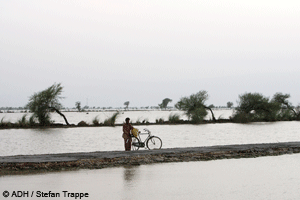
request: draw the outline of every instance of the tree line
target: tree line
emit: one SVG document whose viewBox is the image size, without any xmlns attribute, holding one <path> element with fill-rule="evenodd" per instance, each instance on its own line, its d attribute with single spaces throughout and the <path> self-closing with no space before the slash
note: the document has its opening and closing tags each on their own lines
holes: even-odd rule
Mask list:
<svg viewBox="0 0 300 200">
<path fill-rule="evenodd" d="M 235 107 L 235 111 L 233 115 L 230 119 L 230 121 L 244 123 L 244 122 L 265 121 L 295 120 L 300 120 L 300 110 L 299 106 L 295 107 L 289 101 L 290 95 L 277 92 L 271 99 L 259 93 L 246 93 L 238 96 L 237 106 Z M 69 125 L 67 118 L 60 111 L 62 106 L 59 100 L 62 99 L 61 95 L 63 88 L 61 84 L 55 84 L 40 92 L 33 94 L 29 99 L 29 103 L 25 106 L 33 113 L 33 117 L 38 120 L 40 125 L 48 125 L 51 123 L 50 118 L 50 112 L 56 112 L 63 117 L 67 125 Z M 183 97 L 175 104 L 175 108 L 184 111 L 188 118 L 190 123 L 197 124 L 202 123 L 209 112 L 211 113 L 213 122 L 219 121 L 215 117 L 211 106 L 206 105 L 206 102 L 209 98 L 208 91 L 202 90 L 189 96 Z M 168 104 L 173 101 L 167 97 L 158 106 L 162 109 L 166 109 Z M 76 102 L 76 106 L 79 112 L 82 110 L 80 102 Z M 234 103 L 230 102 L 226 102 L 228 107 L 232 107 Z M 129 100 L 124 103 L 126 109 L 128 110 Z"/>
</svg>

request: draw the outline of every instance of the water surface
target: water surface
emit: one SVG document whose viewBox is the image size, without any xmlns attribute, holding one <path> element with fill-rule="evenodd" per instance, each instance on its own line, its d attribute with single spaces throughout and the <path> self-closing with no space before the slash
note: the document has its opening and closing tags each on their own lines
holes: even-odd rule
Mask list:
<svg viewBox="0 0 300 200">
<path fill-rule="evenodd" d="M 153 164 L 147 165 L 109 168 L 97 170 L 85 170 L 29 175 L 6 176 L 0 177 L 0 189 L 11 191 L 15 190 L 34 191 L 42 191 L 46 192 L 51 191 L 60 193 L 63 191 L 89 193 L 90 197 L 88 199 L 165 199 L 183 199 L 222 200 L 226 199 L 235 200 L 245 199 L 254 200 L 267 200 L 299 199 L 300 193 L 300 175 L 299 171 L 300 161 L 300 154 L 278 156 L 240 159 L 234 159 L 196 162 Z"/>
<path fill-rule="evenodd" d="M 163 148 L 190 147 L 237 144 L 266 143 L 300 141 L 300 122 L 277 122 L 273 123 L 260 123 L 238 124 L 231 123 L 190 125 L 147 125 L 134 126 L 142 131 L 146 127 L 151 130 L 153 135 L 159 136 L 163 142 Z M 124 146 L 122 137 L 122 126 L 114 127 L 93 127 L 59 128 L 37 129 L 4 129 L 0 130 L 0 156 L 17 155 L 47 154 L 52 153 L 86 152 L 99 151 L 104 151 L 123 150 Z M 117 123 L 122 123 L 125 117 L 129 117 L 133 120 L 148 118 L 150 122 L 156 119 L 161 118 L 167 119 L 170 114 L 179 114 L 184 117 L 183 112 L 179 111 L 132 111 L 121 113 Z M 88 121 L 99 115 L 99 119 L 112 115 L 112 112 L 90 112 L 90 114 L 75 112 L 65 112 L 71 123 L 77 123 L 82 120 Z M 23 113 L 0 113 L 0 117 L 4 117 L 5 120 L 16 121 L 22 117 Z M 215 114 L 217 118 L 221 116 L 228 117 L 232 114 L 232 110 L 214 110 Z M 62 117 L 57 115 L 52 115 L 53 120 L 64 123 Z"/>
<path fill-rule="evenodd" d="M 103 151 L 124 150 L 124 146 L 122 137 L 122 126 L 114 127 L 93 127 L 71 128 L 32 129 L 8 129 L 0 130 L 0 156 L 17 155 L 48 154 L 53 153 L 84 152 Z M 286 142 L 295 141 L 300 141 L 300 122 L 277 122 L 275 123 L 262 123 L 240 124 L 227 123 L 219 124 L 185 125 L 163 125 L 135 126 L 139 129 L 147 128 L 151 130 L 153 135 L 159 136 L 163 142 L 163 148 L 188 147 L 192 147 L 235 144 L 266 143 Z M 141 139 L 145 139 L 144 135 Z"/>
</svg>

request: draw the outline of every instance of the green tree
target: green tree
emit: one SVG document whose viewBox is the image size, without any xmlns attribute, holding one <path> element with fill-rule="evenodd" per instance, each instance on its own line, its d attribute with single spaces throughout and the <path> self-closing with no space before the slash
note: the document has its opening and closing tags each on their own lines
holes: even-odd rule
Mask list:
<svg viewBox="0 0 300 200">
<path fill-rule="evenodd" d="M 241 118 L 239 117 L 247 118 L 247 121 L 258 121 L 262 120 L 267 121 L 271 121 L 276 119 L 276 115 L 278 110 L 278 105 L 274 104 L 274 103 L 269 101 L 269 98 L 263 96 L 262 94 L 258 93 L 246 93 L 244 94 L 239 96 L 238 106 L 236 108 L 236 112 L 233 117 L 236 119 Z"/>
<path fill-rule="evenodd" d="M 172 102 L 172 100 L 168 98 L 164 98 L 166 99 L 163 99 L 161 104 L 159 104 L 159 107 L 162 109 L 166 109 L 168 104 L 168 103 Z"/>
<path fill-rule="evenodd" d="M 79 113 L 80 112 L 82 111 L 81 105 L 81 102 L 77 101 L 75 104 L 76 107 Z"/>
<path fill-rule="evenodd" d="M 233 106 L 233 102 L 227 102 L 227 107 L 230 108 Z"/>
<path fill-rule="evenodd" d="M 125 102 L 124 103 L 125 107 L 126 105 L 125 110 L 128 109 L 129 103 L 131 102 L 127 101 Z"/>
<path fill-rule="evenodd" d="M 212 104 L 211 104 L 207 107 L 211 108 L 215 108 L 216 107 Z"/>
<path fill-rule="evenodd" d="M 283 118 L 294 119 L 296 118 L 297 120 L 299 117 L 299 112 L 297 112 L 297 110 L 288 100 L 289 97 L 290 99 L 290 94 L 283 94 L 279 92 L 275 94 L 274 95 L 271 101 L 276 105 L 277 105 L 277 110 L 280 110 L 280 114 L 281 114 Z"/>
<path fill-rule="evenodd" d="M 62 92 L 63 88 L 61 85 L 61 83 L 57 84 L 56 83 L 54 84 L 48 88 L 40 92 L 36 93 L 35 93 L 29 98 L 29 102 L 26 106 L 33 114 L 38 120 L 41 125 L 49 125 L 50 123 L 50 112 L 56 111 L 54 112 L 56 112 L 63 117 L 67 125 L 69 125 L 69 124 L 66 118 L 59 110 L 60 110 L 62 106 L 59 100 L 64 98 L 60 96 Z"/>
<path fill-rule="evenodd" d="M 206 109 L 211 111 L 212 117 L 215 122 L 216 121 L 212 109 L 205 105 L 205 101 L 207 101 L 209 96 L 208 97 L 207 91 L 202 90 L 195 94 L 190 95 L 189 97 L 182 97 L 179 102 L 176 103 L 175 106 L 177 109 L 185 111 L 187 116 L 190 118 L 193 123 L 200 123 L 204 118 L 207 114 L 207 113 Z"/>
</svg>

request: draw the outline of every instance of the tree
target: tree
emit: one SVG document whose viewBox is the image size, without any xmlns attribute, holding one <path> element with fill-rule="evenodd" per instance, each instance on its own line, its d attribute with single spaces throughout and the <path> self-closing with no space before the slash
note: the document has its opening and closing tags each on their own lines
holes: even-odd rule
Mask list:
<svg viewBox="0 0 300 200">
<path fill-rule="evenodd" d="M 208 97 L 207 91 L 202 90 L 195 94 L 193 94 L 188 97 L 184 97 L 180 99 L 180 101 L 175 104 L 175 107 L 178 109 L 183 110 L 187 113 L 186 114 L 193 123 L 200 123 L 204 118 L 207 114 L 207 113 L 206 109 L 211 111 L 212 117 L 215 122 L 216 120 L 212 111 L 212 109 L 205 105 L 205 101 L 207 101 L 209 96 Z"/>
<path fill-rule="evenodd" d="M 168 104 L 168 103 L 172 102 L 172 100 L 168 98 L 167 98 L 163 99 L 163 100 L 161 104 L 159 104 L 159 106 L 162 110 L 163 108 L 166 109 Z"/>
<path fill-rule="evenodd" d="M 299 117 L 299 113 L 295 108 L 288 100 L 289 97 L 290 99 L 290 94 L 283 94 L 279 92 L 275 94 L 274 95 L 271 101 L 278 106 L 277 109 L 280 110 L 281 114 L 287 113 L 285 114 L 290 115 L 291 111 L 292 113 L 292 117 L 290 118 L 294 118 L 298 119 Z"/>
<path fill-rule="evenodd" d="M 211 108 L 215 108 L 216 107 L 212 104 L 211 104 L 207 107 Z"/>
<path fill-rule="evenodd" d="M 48 88 L 40 92 L 36 93 L 35 93 L 29 98 L 29 102 L 26 106 L 33 114 L 38 120 L 41 125 L 49 125 L 50 123 L 50 112 L 56 111 L 57 113 L 63 117 L 67 125 L 69 125 L 69 124 L 66 118 L 59 110 L 60 110 L 62 106 L 60 102 L 58 100 L 64 98 L 60 96 L 62 92 L 63 88 L 61 85 L 61 83 L 57 84 L 56 83 L 54 84 Z"/>
<path fill-rule="evenodd" d="M 232 102 L 227 102 L 227 107 L 230 108 L 234 105 L 233 104 Z"/>
<path fill-rule="evenodd" d="M 269 98 L 263 96 L 262 94 L 258 93 L 246 93 L 244 94 L 239 96 L 238 106 L 236 108 L 236 112 L 234 117 L 236 117 L 245 116 L 248 120 L 252 121 L 261 120 L 269 121 L 271 120 L 275 120 L 278 109 L 277 110 L 278 106 L 272 102 L 269 101 Z"/>
<path fill-rule="evenodd" d="M 125 102 L 124 103 L 125 107 L 126 105 L 125 110 L 128 109 L 129 103 L 131 102 L 127 101 Z"/>
<path fill-rule="evenodd" d="M 81 102 L 77 101 L 75 104 L 75 105 L 78 110 L 78 112 L 81 112 L 82 110 L 81 106 Z"/>
</svg>

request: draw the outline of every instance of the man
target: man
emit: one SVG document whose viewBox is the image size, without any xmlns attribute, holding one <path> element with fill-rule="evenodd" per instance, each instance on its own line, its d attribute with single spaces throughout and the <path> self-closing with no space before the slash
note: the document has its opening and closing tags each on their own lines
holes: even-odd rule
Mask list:
<svg viewBox="0 0 300 200">
<path fill-rule="evenodd" d="M 133 126 L 129 123 L 130 119 L 131 118 L 126 118 L 125 121 L 126 123 L 123 124 L 123 135 L 122 137 L 124 138 L 125 150 L 126 151 L 130 151 L 131 149 L 131 140 L 132 142 L 130 132 L 133 128 Z"/>
</svg>

